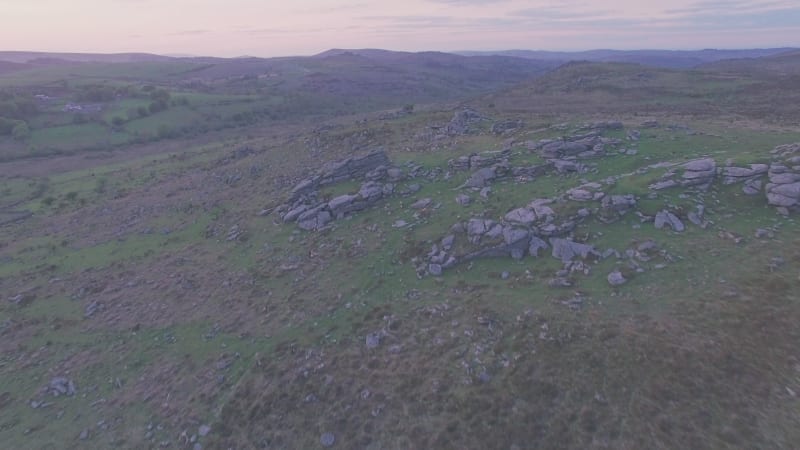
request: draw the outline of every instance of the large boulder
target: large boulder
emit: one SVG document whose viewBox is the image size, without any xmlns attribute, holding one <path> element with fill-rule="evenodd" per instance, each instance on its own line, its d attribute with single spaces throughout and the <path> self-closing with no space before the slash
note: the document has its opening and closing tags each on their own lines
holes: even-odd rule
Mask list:
<svg viewBox="0 0 800 450">
<path fill-rule="evenodd" d="M 482 188 L 488 185 L 490 181 L 495 179 L 497 176 L 497 172 L 495 167 L 486 167 L 478 170 L 474 172 L 471 176 L 461 187 L 476 188 Z"/>
<path fill-rule="evenodd" d="M 616 270 L 607 275 L 607 279 L 608 283 L 613 286 L 619 286 L 626 283 L 627 280 L 620 271 Z"/>
<path fill-rule="evenodd" d="M 328 202 L 327 206 L 334 216 L 341 217 L 350 212 L 352 204 L 360 197 L 357 195 L 350 195 L 346 194 L 334 198 Z"/>
<path fill-rule="evenodd" d="M 535 257 L 539 256 L 539 250 L 545 250 L 549 247 L 547 243 L 543 240 L 536 236 L 532 236 L 529 243 L 529 248 L 528 250 L 529 254 Z"/>
<path fill-rule="evenodd" d="M 364 183 L 361 187 L 358 194 L 361 198 L 368 202 L 372 202 L 378 200 L 383 197 L 384 193 L 383 185 L 377 182 L 369 181 L 371 182 Z"/>
<path fill-rule="evenodd" d="M 727 185 L 745 181 L 766 174 L 769 168 L 768 164 L 752 164 L 747 167 L 742 167 L 730 166 L 722 168 L 723 184 Z"/>
<path fill-rule="evenodd" d="M 613 195 L 605 196 L 602 200 L 602 207 L 607 210 L 619 213 L 623 213 L 636 206 L 637 201 L 634 195 L 629 194 L 627 195 Z"/>
<path fill-rule="evenodd" d="M 656 214 L 654 224 L 657 229 L 661 229 L 668 225 L 673 231 L 679 232 L 683 232 L 685 230 L 685 226 L 681 220 L 677 216 L 667 210 L 663 210 Z"/>
<path fill-rule="evenodd" d="M 506 245 L 517 245 L 521 243 L 523 248 L 527 248 L 529 241 L 530 234 L 527 230 L 518 228 L 509 227 L 505 227 L 503 230 L 504 241 Z"/>
<path fill-rule="evenodd" d="M 506 214 L 504 218 L 507 222 L 511 222 L 523 225 L 530 225 L 537 220 L 537 216 L 535 212 L 527 208 L 518 208 L 513 210 Z"/>
<path fill-rule="evenodd" d="M 484 120 L 484 117 L 476 111 L 469 109 L 463 109 L 455 112 L 453 117 L 450 122 L 446 125 L 445 130 L 449 135 L 462 135 L 472 133 L 471 125 Z"/>
<path fill-rule="evenodd" d="M 600 255 L 592 245 L 577 243 L 568 239 L 556 238 L 551 238 L 550 243 L 552 247 L 552 256 L 560 260 L 565 263 L 573 260 L 577 257 L 585 259 L 592 255 L 599 257 Z"/>
<path fill-rule="evenodd" d="M 678 166 L 682 173 L 678 176 L 679 170 L 674 169 L 670 170 L 659 180 L 649 186 L 651 190 L 660 190 L 678 186 L 683 187 L 695 187 L 702 190 L 707 190 L 713 182 L 717 173 L 716 161 L 712 158 L 703 158 L 684 163 Z"/>
</svg>

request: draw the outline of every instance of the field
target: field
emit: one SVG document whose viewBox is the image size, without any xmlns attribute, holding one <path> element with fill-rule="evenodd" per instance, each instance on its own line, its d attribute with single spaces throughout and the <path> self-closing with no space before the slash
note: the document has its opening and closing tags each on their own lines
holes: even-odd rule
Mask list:
<svg viewBox="0 0 800 450">
<path fill-rule="evenodd" d="M 670 169 L 699 158 L 713 158 L 719 168 L 773 162 L 775 146 L 800 142 L 793 81 L 727 66 L 682 71 L 618 64 L 570 64 L 544 76 L 488 93 L 475 91 L 459 105 L 415 102 L 413 111 L 403 110 L 407 98 L 363 98 L 348 114 L 334 115 L 336 95 L 320 93 L 332 106 L 311 111 L 287 93 L 192 92 L 165 85 L 172 99 L 188 99 L 152 115 L 127 121 L 117 131 L 95 122 L 32 129 L 29 145 L 63 159 L 31 159 L 18 152 L 0 167 L 0 441 L 10 448 L 242 448 L 321 448 L 333 437 L 335 448 L 792 448 L 799 442 L 800 236 L 796 210 L 782 215 L 761 196 L 743 195 L 741 184 L 712 183 L 709 188 L 650 189 Z M 569 201 L 570 189 L 595 182 L 608 195 L 634 195 L 637 207 L 610 220 L 598 212 L 577 223 L 569 238 L 623 254 L 652 241 L 657 249 L 647 255 L 595 258 L 566 277 L 569 287 L 550 287 L 564 265 L 547 250 L 539 256 L 478 258 L 432 276 L 416 269 L 456 222 L 477 218 L 497 219 L 537 198 L 559 199 L 550 205 L 559 217 L 573 217 L 581 208 L 599 209 L 600 201 Z M 408 176 L 394 183 L 395 194 L 313 232 L 280 219 L 293 186 L 328 163 L 378 148 Z M 585 160 L 585 172 L 498 177 L 484 197 L 475 189 L 458 189 L 471 175 L 448 162 L 461 156 L 506 149 L 512 168 L 546 163 L 534 143 L 586 133 L 585 123 L 620 121 L 623 128 L 602 130 L 603 138 L 619 141 L 603 155 Z M 130 72 L 84 67 L 79 77 L 122 77 L 160 84 L 176 70 L 155 63 Z M 135 137 L 203 126 L 254 110 L 265 112 L 232 128 L 171 134 L 136 144 Z M 685 219 L 685 232 L 657 228 L 642 218 L 668 208 Z M 465 133 L 445 133 L 453 115 L 467 106 L 482 114 Z M 359 192 L 362 179 L 320 187 L 320 200 Z M 102 121 L 142 104 L 131 98 L 109 102 Z M 705 227 L 686 222 L 686 213 L 703 204 Z M 617 270 L 627 277 L 625 285 L 612 286 L 606 277 Z M 295 108 L 295 115 L 268 116 L 283 106 Z M 492 132 L 493 124 L 519 123 L 505 132 Z M 468 248 L 464 235 L 456 233 L 456 248 Z M 458 193 L 472 198 L 467 206 L 455 202 Z M 429 207 L 411 207 L 429 197 Z"/>
</svg>

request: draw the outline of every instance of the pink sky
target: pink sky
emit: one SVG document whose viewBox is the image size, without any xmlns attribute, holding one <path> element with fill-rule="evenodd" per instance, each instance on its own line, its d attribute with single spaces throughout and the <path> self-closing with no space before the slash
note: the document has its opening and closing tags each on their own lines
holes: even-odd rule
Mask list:
<svg viewBox="0 0 800 450">
<path fill-rule="evenodd" d="M 796 0 L 673 0 L 662 2 L 635 0 L 401 0 L 286 0 L 0 0 L 3 21 L 0 30 L 1 50 L 174 53 L 223 56 L 270 56 L 312 54 L 331 48 L 383 48 L 395 50 L 489 50 L 512 49 L 577 50 L 601 48 L 633 49 L 652 48 L 686 49 L 800 46 L 800 3 Z"/>
</svg>

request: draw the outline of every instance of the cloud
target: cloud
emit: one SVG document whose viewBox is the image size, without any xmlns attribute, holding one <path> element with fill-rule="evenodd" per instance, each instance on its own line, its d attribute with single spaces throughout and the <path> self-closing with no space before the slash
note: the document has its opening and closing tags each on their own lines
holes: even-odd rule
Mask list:
<svg viewBox="0 0 800 450">
<path fill-rule="evenodd" d="M 514 16 L 542 19 L 560 20 L 561 19 L 579 19 L 596 18 L 611 15 L 616 12 L 612 10 L 587 10 L 581 11 L 571 10 L 555 7 L 540 7 L 538 8 L 528 8 L 509 12 L 509 15 Z"/>
<path fill-rule="evenodd" d="M 703 0 L 692 3 L 686 7 L 666 10 L 665 13 L 673 15 L 690 15 L 707 13 L 708 14 L 717 14 L 753 12 L 759 12 L 778 9 L 790 8 L 796 6 L 796 2 L 775 0 L 769 1 L 727 0 Z"/>
<path fill-rule="evenodd" d="M 428 2 L 433 3 L 453 5 L 485 5 L 489 4 L 506 3 L 510 0 L 427 0 Z"/>
<path fill-rule="evenodd" d="M 212 30 L 200 29 L 195 29 L 193 30 L 184 30 L 172 33 L 169 35 L 178 36 L 185 36 L 198 35 L 207 34 L 212 32 Z"/>
</svg>

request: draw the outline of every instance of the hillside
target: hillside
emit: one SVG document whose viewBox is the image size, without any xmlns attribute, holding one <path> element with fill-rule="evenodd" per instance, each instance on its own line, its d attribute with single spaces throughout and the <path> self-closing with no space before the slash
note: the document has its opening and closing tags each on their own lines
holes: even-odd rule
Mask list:
<svg viewBox="0 0 800 450">
<path fill-rule="evenodd" d="M 516 50 L 493 52 L 459 52 L 459 54 L 474 56 L 479 55 L 499 55 L 540 60 L 555 60 L 564 62 L 575 61 L 608 62 L 633 63 L 656 67 L 681 69 L 693 68 L 704 64 L 722 60 L 748 58 L 758 58 L 776 55 L 797 49 L 785 48 L 763 49 L 722 50 L 710 49 L 691 51 L 659 50 L 634 50 L 630 51 L 610 50 L 594 50 L 579 52 L 564 52 Z"/>
<path fill-rule="evenodd" d="M 172 58 L 165 56 L 143 53 L 124 53 L 110 54 L 88 53 L 69 53 L 45 52 L 4 51 L 0 51 L 0 60 L 4 61 L 20 63 L 32 63 L 45 64 L 91 62 L 118 63 L 151 62 L 172 60 Z"/>
<path fill-rule="evenodd" d="M 63 59 L 44 60 L 45 55 L 38 55 L 27 64 L 8 63 L 0 66 L 0 93 L 15 105 L 7 112 L 0 110 L 0 117 L 8 126 L 0 126 L 0 160 L 92 151 L 177 138 L 186 138 L 267 122 L 282 126 L 293 123 L 313 121 L 333 115 L 348 115 L 393 108 L 388 114 L 402 114 L 401 109 L 442 101 L 458 101 L 538 76 L 555 67 L 555 63 L 503 57 L 468 57 L 438 53 L 405 54 L 390 52 L 366 56 L 349 52 L 331 52 L 327 56 L 265 59 L 253 58 L 208 58 L 156 59 L 142 62 L 68 62 Z M 10 131 L 22 121 L 29 130 L 23 138 L 15 139 Z M 108 59 L 129 61 L 142 55 L 104 55 Z"/>
<path fill-rule="evenodd" d="M 643 114 L 668 112 L 706 119 L 722 116 L 740 116 L 761 122 L 789 124 L 798 119 L 797 111 L 791 105 L 800 99 L 795 88 L 800 86 L 800 79 L 793 75 L 775 78 L 771 57 L 735 63 L 717 63 L 692 70 L 680 70 L 645 67 L 633 64 L 576 62 L 567 64 L 541 78 L 525 82 L 508 89 L 489 94 L 472 102 L 475 107 L 494 105 L 502 110 L 549 115 L 588 113 L 618 114 L 633 110 Z M 786 57 L 782 67 L 789 68 L 793 66 L 793 57 Z"/>
<path fill-rule="evenodd" d="M 575 448 L 792 448 L 799 442 L 800 246 L 800 113 L 792 78 L 731 66 L 681 70 L 620 63 L 572 62 L 545 73 L 538 62 L 509 58 L 339 50 L 307 58 L 167 61 L 121 66 L 82 64 L 61 72 L 27 72 L 38 77 L 0 77 L 18 111 L 26 111 L 23 86 L 47 96 L 110 95 L 128 108 L 165 101 L 167 108 L 105 128 L 97 121 L 81 124 L 79 133 L 50 135 L 53 156 L 0 161 L 0 441 L 10 448 L 458 448 Z M 107 138 L 195 114 L 200 123 L 224 122 L 228 109 L 266 111 L 234 126 L 113 147 Z M 67 150 L 68 136 L 79 136 L 92 150 Z M 29 117 L 35 140 L 50 127 Z M 80 90 L 84 86 L 129 86 L 118 90 Z"/>
</svg>

